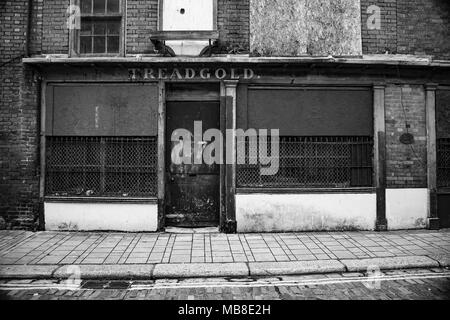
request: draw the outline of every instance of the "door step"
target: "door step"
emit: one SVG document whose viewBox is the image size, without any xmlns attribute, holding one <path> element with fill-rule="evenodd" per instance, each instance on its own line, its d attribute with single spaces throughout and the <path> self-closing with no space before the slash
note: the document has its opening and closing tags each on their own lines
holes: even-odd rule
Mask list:
<svg viewBox="0 0 450 320">
<path fill-rule="evenodd" d="M 198 234 L 215 233 L 219 233 L 219 228 L 217 227 L 212 227 L 194 228 L 190 228 L 172 227 L 168 227 L 164 229 L 166 233 L 180 234 Z"/>
</svg>

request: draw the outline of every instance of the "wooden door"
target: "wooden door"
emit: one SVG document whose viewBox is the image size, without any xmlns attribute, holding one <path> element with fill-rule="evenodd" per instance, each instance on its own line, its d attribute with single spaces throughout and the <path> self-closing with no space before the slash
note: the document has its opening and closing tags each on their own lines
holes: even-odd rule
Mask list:
<svg viewBox="0 0 450 320">
<path fill-rule="evenodd" d="M 195 227 L 218 226 L 219 220 L 220 168 L 218 164 L 195 164 L 194 143 L 201 143 L 205 147 L 207 142 L 199 141 L 195 142 L 193 136 L 191 146 L 191 164 L 175 164 L 172 160 L 172 151 L 178 142 L 173 142 L 171 138 L 174 130 L 185 129 L 194 134 L 194 121 L 202 121 L 202 132 L 212 128 L 220 129 L 220 103 L 212 101 L 168 101 L 166 105 L 167 116 L 166 121 L 166 173 L 167 177 L 166 198 L 166 226 Z"/>
</svg>

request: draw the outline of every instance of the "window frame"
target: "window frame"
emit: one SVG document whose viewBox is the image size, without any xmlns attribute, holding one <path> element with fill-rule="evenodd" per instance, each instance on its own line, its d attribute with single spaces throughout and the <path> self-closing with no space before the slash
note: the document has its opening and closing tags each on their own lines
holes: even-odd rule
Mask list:
<svg viewBox="0 0 450 320">
<path fill-rule="evenodd" d="M 126 0 L 119 0 L 119 13 L 101 14 L 96 14 L 92 13 L 88 14 L 81 14 L 80 20 L 80 30 L 74 29 L 69 30 L 69 57 L 93 57 L 97 56 L 114 57 L 125 57 L 126 35 Z M 115 53 L 80 53 L 81 45 L 80 47 L 81 33 L 81 24 L 84 18 L 84 20 L 98 21 L 111 19 L 115 19 L 120 20 L 119 43 L 119 52 Z M 70 0 L 70 6 L 79 6 L 81 12 L 81 0 Z"/>
<path fill-rule="evenodd" d="M 166 0 L 158 0 L 158 22 L 157 27 L 158 25 L 158 31 L 164 31 L 163 26 L 163 15 L 164 1 Z M 210 0 L 213 1 L 213 30 L 210 31 L 217 31 L 218 29 L 218 25 L 217 27 L 218 21 L 218 9 L 217 0 Z"/>
</svg>

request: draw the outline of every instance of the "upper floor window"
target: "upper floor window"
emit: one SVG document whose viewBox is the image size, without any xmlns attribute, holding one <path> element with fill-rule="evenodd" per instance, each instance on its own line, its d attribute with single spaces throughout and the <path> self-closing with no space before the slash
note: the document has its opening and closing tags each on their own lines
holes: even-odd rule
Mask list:
<svg viewBox="0 0 450 320">
<path fill-rule="evenodd" d="M 81 13 L 80 29 L 78 36 L 74 36 L 75 46 L 76 53 L 84 55 L 87 54 L 94 54 L 99 55 L 106 54 L 117 55 L 123 53 L 122 44 L 123 40 L 121 36 L 124 22 L 123 15 L 123 5 L 126 0 L 80 0 L 79 4 Z"/>
</svg>

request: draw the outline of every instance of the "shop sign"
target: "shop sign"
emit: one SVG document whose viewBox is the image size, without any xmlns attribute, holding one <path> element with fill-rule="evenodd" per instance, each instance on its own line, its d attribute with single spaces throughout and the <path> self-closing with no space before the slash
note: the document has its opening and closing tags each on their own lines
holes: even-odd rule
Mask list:
<svg viewBox="0 0 450 320">
<path fill-rule="evenodd" d="M 250 80 L 256 77 L 255 73 L 252 69 L 248 68 L 239 69 L 235 68 L 203 68 L 199 69 L 191 68 L 131 68 L 129 71 L 129 79 L 133 81 L 152 80 L 189 80 L 193 79 L 212 80 L 238 80 L 242 79 L 246 80 Z"/>
</svg>

